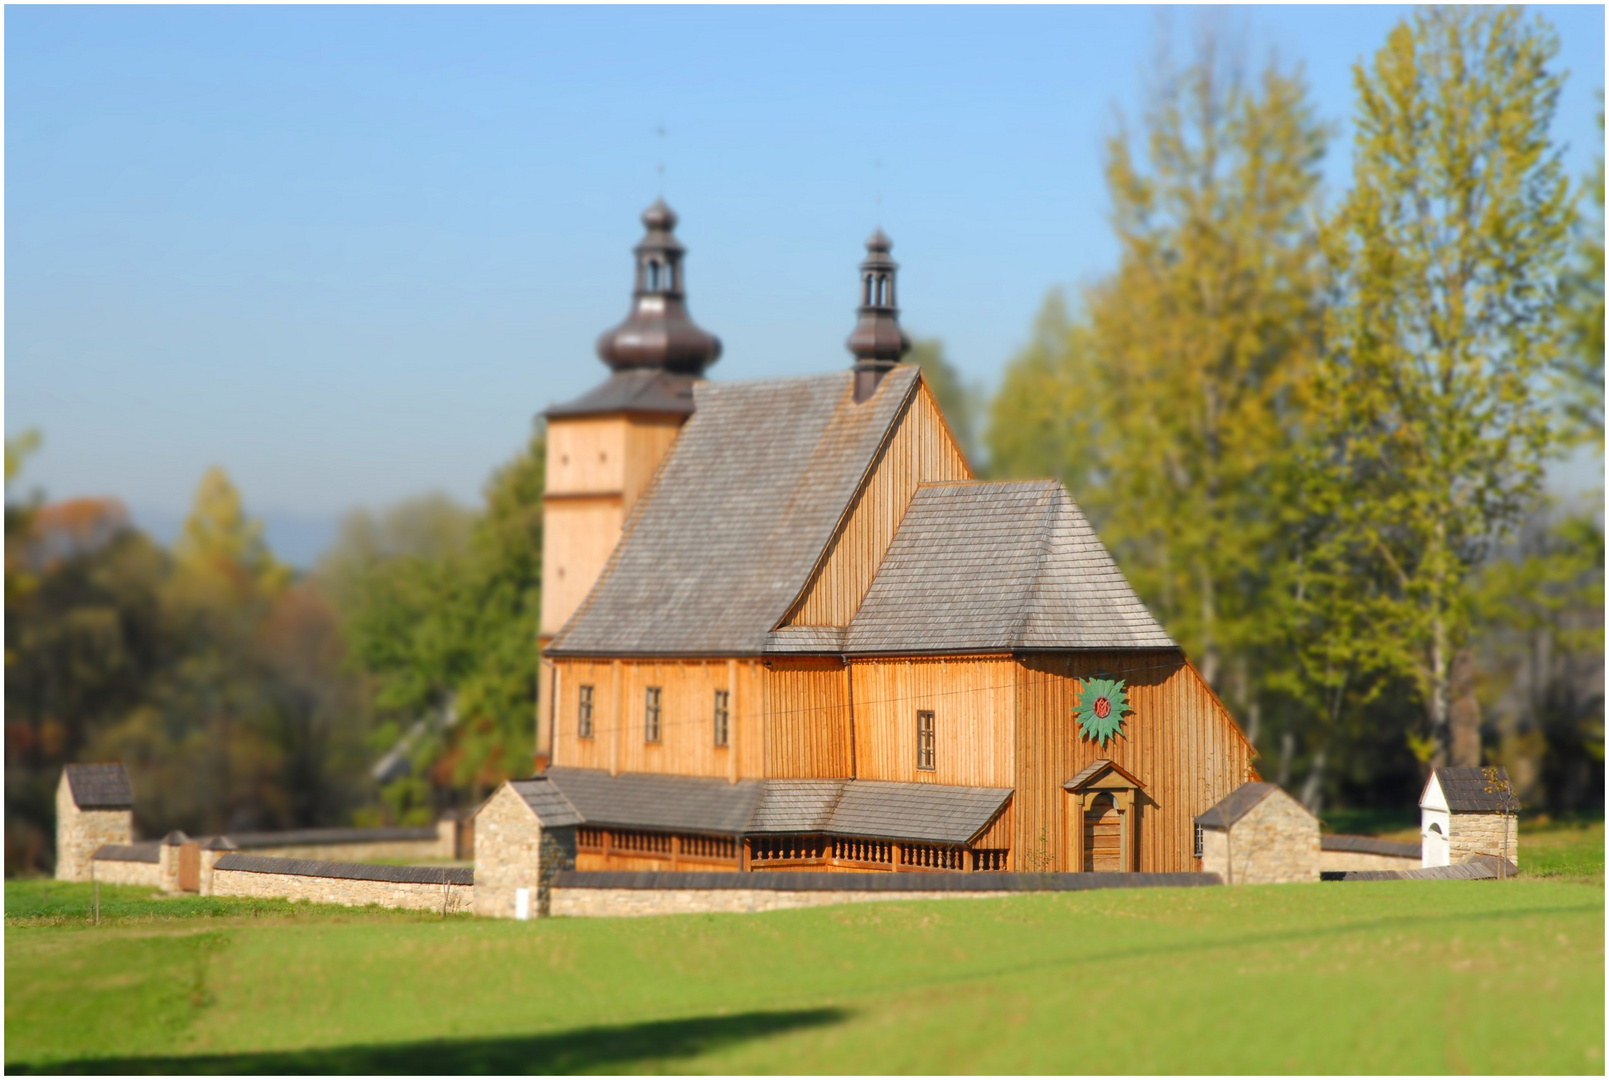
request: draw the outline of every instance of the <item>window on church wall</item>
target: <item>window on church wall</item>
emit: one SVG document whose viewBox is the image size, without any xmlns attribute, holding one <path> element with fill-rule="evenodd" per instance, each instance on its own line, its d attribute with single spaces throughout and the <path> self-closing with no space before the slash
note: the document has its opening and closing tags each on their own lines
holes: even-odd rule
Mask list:
<svg viewBox="0 0 1609 1080">
<path fill-rule="evenodd" d="M 719 747 L 727 747 L 729 743 L 729 690 L 715 690 L 714 695 L 714 746 Z"/>
<path fill-rule="evenodd" d="M 658 687 L 647 687 L 645 697 L 645 742 L 656 743 L 661 740 L 661 707 L 662 689 Z"/>
<path fill-rule="evenodd" d="M 592 738 L 594 733 L 593 721 L 594 713 L 594 687 L 590 685 L 581 685 L 578 689 L 578 736 L 582 738 Z"/>
<path fill-rule="evenodd" d="M 917 769 L 932 772 L 935 768 L 935 718 L 933 711 L 922 710 L 917 712 Z"/>
<path fill-rule="evenodd" d="M 1199 824 L 1194 824 L 1193 856 L 1198 859 L 1204 857 L 1204 838 L 1203 827 Z"/>
</svg>

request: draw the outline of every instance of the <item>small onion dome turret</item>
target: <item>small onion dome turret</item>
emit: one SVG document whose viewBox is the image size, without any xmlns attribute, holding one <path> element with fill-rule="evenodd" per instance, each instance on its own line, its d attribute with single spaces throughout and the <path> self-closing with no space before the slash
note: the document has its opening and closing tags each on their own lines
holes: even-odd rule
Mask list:
<svg viewBox="0 0 1609 1080">
<path fill-rule="evenodd" d="M 860 266 L 860 301 L 857 324 L 845 344 L 855 357 L 855 399 L 861 401 L 869 397 L 883 377 L 911 348 L 911 341 L 899 324 L 896 297 L 896 277 L 898 265 L 891 257 L 892 241 L 878 228 L 866 242 L 867 256 Z"/>
<path fill-rule="evenodd" d="M 674 235 L 678 215 L 662 200 L 658 200 L 641 215 L 647 233 L 635 249 L 636 278 L 631 310 L 625 321 L 599 338 L 596 348 L 601 359 L 617 372 L 635 369 L 656 369 L 697 376 L 721 356 L 721 340 L 696 325 L 687 312 L 682 262 L 686 251 Z"/>
</svg>

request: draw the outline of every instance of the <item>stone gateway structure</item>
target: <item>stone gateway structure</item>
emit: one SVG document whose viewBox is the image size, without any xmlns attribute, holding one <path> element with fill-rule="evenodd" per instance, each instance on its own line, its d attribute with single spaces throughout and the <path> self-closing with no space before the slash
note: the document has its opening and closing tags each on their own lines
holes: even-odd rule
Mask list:
<svg viewBox="0 0 1609 1080">
<path fill-rule="evenodd" d="M 554 873 L 575 868 L 576 848 L 576 827 L 582 820 L 573 807 L 544 780 L 506 781 L 475 815 L 474 913 L 485 916 L 523 919 L 546 916 L 551 912 L 551 885 Z"/>
<path fill-rule="evenodd" d="M 1255 782 L 1242 785 L 1220 802 L 1195 819 L 1199 828 L 1202 869 L 1219 875 L 1227 885 L 1320 881 L 1321 877 L 1320 823 L 1306 808 L 1274 784 Z"/>
<path fill-rule="evenodd" d="M 70 764 L 64 768 L 56 796 L 57 828 L 56 878 L 65 881 L 90 881 L 95 853 L 105 845 L 127 846 L 133 843 L 133 793 L 126 770 L 121 763 Z"/>
<path fill-rule="evenodd" d="M 1477 856 L 1487 856 L 1518 865 L 1517 802 L 1504 767 L 1443 767 L 1432 771 L 1420 800 L 1421 816 L 1422 865 L 1426 868 L 1461 864 Z"/>
</svg>

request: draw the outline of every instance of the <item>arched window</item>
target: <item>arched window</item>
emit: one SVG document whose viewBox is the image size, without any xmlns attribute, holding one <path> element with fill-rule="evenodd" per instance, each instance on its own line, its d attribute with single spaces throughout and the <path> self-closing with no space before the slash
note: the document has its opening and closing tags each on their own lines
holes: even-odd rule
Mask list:
<svg viewBox="0 0 1609 1080">
<path fill-rule="evenodd" d="M 648 291 L 659 291 L 659 275 L 660 267 L 658 261 L 649 261 L 647 271 L 647 287 Z"/>
<path fill-rule="evenodd" d="M 1442 831 L 1438 823 L 1432 823 L 1429 828 L 1429 831 L 1439 836 L 1443 835 Z"/>
<path fill-rule="evenodd" d="M 867 273 L 864 283 L 864 292 L 862 306 L 872 306 L 873 301 L 874 279 L 873 275 Z"/>
</svg>

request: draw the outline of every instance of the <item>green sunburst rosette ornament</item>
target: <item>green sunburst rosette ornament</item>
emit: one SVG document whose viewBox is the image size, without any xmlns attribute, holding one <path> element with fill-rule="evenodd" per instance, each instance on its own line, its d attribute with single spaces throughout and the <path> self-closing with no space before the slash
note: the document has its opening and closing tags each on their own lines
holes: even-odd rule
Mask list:
<svg viewBox="0 0 1609 1080">
<path fill-rule="evenodd" d="M 1102 678 L 1086 679 L 1078 704 L 1074 706 L 1073 711 L 1084 737 L 1092 741 L 1098 741 L 1103 748 L 1111 738 L 1121 733 L 1123 715 L 1131 711 L 1126 698 L 1125 681 Z"/>
</svg>

